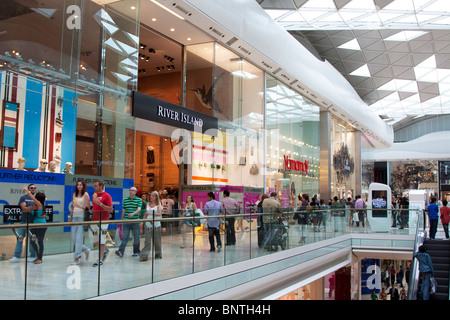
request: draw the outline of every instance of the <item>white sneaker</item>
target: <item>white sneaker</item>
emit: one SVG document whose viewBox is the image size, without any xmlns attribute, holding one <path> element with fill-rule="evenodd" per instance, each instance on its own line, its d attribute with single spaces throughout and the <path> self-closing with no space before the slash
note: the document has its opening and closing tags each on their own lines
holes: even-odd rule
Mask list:
<svg viewBox="0 0 450 320">
<path fill-rule="evenodd" d="M 29 262 L 34 262 L 36 259 L 36 257 L 30 257 L 26 260 Z"/>
<path fill-rule="evenodd" d="M 14 256 L 10 259 L 9 260 L 9 261 L 15 263 L 20 261 L 20 259 Z"/>
</svg>

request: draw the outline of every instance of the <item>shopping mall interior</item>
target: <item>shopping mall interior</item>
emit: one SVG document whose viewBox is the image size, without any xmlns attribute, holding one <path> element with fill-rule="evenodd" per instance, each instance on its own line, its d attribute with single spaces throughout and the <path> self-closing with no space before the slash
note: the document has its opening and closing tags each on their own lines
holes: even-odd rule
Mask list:
<svg viewBox="0 0 450 320">
<path fill-rule="evenodd" d="M 450 198 L 450 107 L 450 5 L 445 0 L 210 0 L 1 0 L 0 5 L 0 205 L 3 218 L 0 228 L 0 298 L 11 300 L 270 300 L 449 300 L 450 246 L 446 206 Z M 414 256 L 421 246 L 426 246 L 435 270 L 433 286 L 427 287 L 419 259 Z M 429 207 L 436 202 L 437 219 Z M 46 194 L 39 205 L 38 194 Z"/>
</svg>

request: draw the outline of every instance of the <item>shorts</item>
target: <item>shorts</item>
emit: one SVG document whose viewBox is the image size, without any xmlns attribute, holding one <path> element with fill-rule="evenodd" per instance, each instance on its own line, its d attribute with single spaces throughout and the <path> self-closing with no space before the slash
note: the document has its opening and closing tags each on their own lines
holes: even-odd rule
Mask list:
<svg viewBox="0 0 450 320">
<path fill-rule="evenodd" d="M 99 240 L 99 233 L 98 235 L 99 228 L 98 224 L 91 224 L 93 225 L 89 225 L 89 231 L 88 229 L 89 237 L 92 243 L 97 243 Z M 100 243 L 101 244 L 106 244 L 106 236 L 108 228 L 108 224 L 101 224 Z"/>
</svg>

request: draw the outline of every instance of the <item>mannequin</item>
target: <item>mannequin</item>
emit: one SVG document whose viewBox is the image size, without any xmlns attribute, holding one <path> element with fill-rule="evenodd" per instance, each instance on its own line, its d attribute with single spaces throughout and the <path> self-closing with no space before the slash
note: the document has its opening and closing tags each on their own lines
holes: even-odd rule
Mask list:
<svg viewBox="0 0 450 320">
<path fill-rule="evenodd" d="M 17 170 L 25 170 L 25 165 L 26 161 L 25 158 L 21 157 L 22 158 L 19 158 L 17 162 L 18 164 L 18 168 L 14 169 Z"/>
<path fill-rule="evenodd" d="M 48 163 L 49 162 L 45 159 L 41 159 L 39 164 L 39 168 L 33 171 L 40 172 L 47 172 L 46 168 Z"/>
<path fill-rule="evenodd" d="M 49 172 L 54 173 L 56 172 L 57 162 L 55 161 L 50 161 L 49 166 Z"/>
<path fill-rule="evenodd" d="M 65 165 L 65 169 L 63 169 L 62 173 L 67 174 L 73 174 L 72 170 L 71 172 L 73 165 L 72 167 L 72 163 L 70 162 L 66 162 Z"/>
</svg>

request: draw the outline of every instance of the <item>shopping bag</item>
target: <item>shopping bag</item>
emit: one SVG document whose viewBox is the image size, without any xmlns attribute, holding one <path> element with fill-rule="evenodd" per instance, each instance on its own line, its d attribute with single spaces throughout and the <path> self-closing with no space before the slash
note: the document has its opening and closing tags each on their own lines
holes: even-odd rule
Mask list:
<svg viewBox="0 0 450 320">
<path fill-rule="evenodd" d="M 430 291 L 431 294 L 435 294 L 437 289 L 437 282 L 433 276 L 430 279 L 431 286 Z"/>
</svg>

